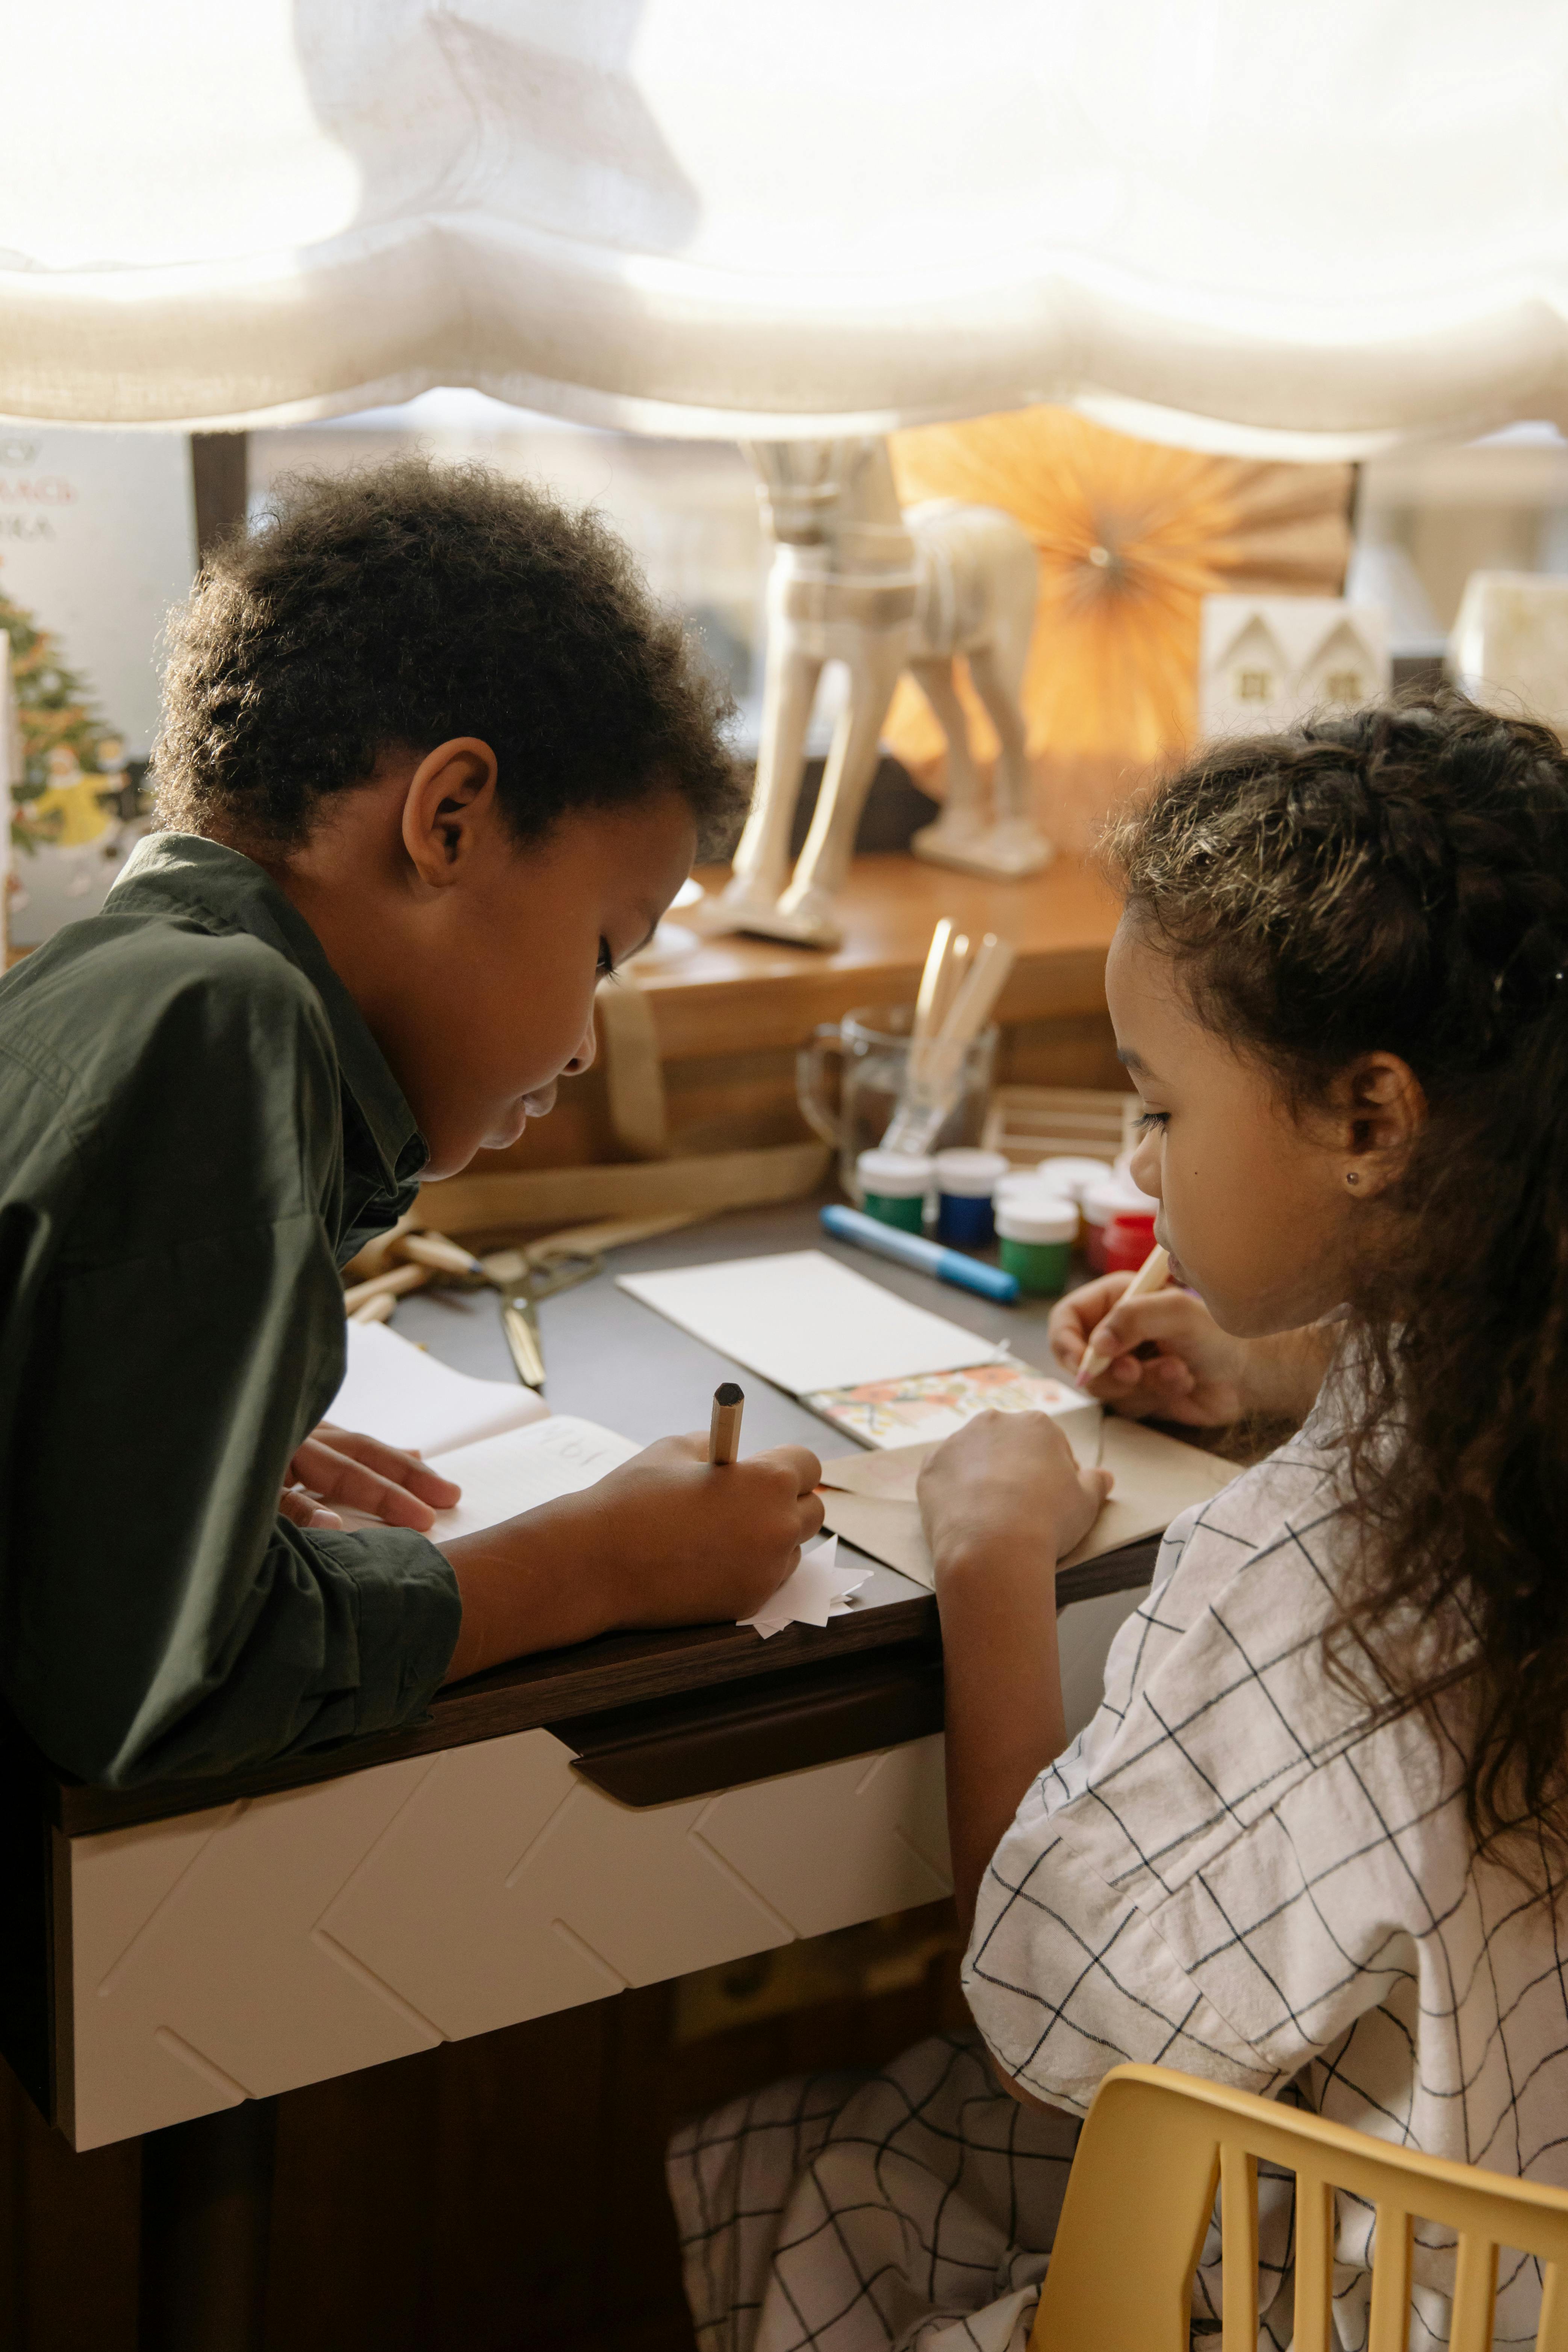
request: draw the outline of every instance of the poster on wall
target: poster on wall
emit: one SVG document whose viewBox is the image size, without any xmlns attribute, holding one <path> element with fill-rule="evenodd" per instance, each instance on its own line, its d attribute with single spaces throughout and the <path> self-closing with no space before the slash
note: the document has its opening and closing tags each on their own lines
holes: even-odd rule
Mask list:
<svg viewBox="0 0 1568 2352">
<path fill-rule="evenodd" d="M 159 652 L 167 612 L 189 591 L 195 570 L 195 530 L 188 438 L 183 434 L 0 425 L 0 626 L 8 650 L 16 752 L 9 780 L 9 816 L 0 922 L 11 952 L 42 943 L 65 923 L 96 912 L 148 819 L 143 777 L 157 726 Z"/>
</svg>

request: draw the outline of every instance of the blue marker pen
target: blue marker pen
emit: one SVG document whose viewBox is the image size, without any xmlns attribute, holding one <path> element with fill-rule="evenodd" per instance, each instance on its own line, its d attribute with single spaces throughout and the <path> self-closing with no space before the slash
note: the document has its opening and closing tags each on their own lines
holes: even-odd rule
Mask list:
<svg viewBox="0 0 1568 2352">
<path fill-rule="evenodd" d="M 837 1239 L 866 1249 L 1002 1304 L 1016 1302 L 1021 1287 L 1014 1276 L 916 1235 L 888 1225 L 852 1209 L 830 1204 L 819 1212 L 823 1229 Z"/>
</svg>

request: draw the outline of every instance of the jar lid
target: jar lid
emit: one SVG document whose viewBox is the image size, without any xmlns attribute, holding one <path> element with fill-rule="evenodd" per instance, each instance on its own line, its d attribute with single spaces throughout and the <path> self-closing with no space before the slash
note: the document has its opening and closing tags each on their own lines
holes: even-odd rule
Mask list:
<svg viewBox="0 0 1568 2352">
<path fill-rule="evenodd" d="M 1004 1238 L 1025 1244 L 1070 1243 L 1076 1236 L 1079 1221 L 1078 1205 L 1068 1198 L 1043 1193 L 1026 1200 L 1016 1195 L 1000 1206 L 996 1220 L 998 1234 Z"/>
<path fill-rule="evenodd" d="M 1083 1215 L 1089 1223 L 1102 1225 L 1116 1214 L 1154 1215 L 1159 1204 L 1152 1197 L 1143 1193 L 1127 1179 L 1111 1175 L 1102 1183 L 1086 1192 L 1082 1201 Z"/>
<path fill-rule="evenodd" d="M 1006 1200 L 1030 1198 L 1070 1198 L 1061 1188 L 1043 1179 L 1036 1169 L 1014 1169 L 996 1184 L 994 1197 L 998 1204 Z"/>
<path fill-rule="evenodd" d="M 938 1190 L 942 1193 L 958 1197 L 992 1198 L 998 1182 L 1009 1173 L 1011 1164 L 1003 1154 L 973 1149 L 955 1148 L 936 1153 L 934 1163 Z"/>
<path fill-rule="evenodd" d="M 1043 1159 L 1030 1173 L 1044 1182 L 1049 1191 L 1059 1196 L 1080 1202 L 1089 1189 L 1106 1183 L 1111 1172 L 1109 1162 L 1086 1156 L 1054 1156 Z"/>
<path fill-rule="evenodd" d="M 865 1192 L 885 1198 L 923 1198 L 931 1182 L 932 1163 L 930 1158 L 875 1148 L 860 1152 L 856 1162 L 858 1179 Z"/>
</svg>

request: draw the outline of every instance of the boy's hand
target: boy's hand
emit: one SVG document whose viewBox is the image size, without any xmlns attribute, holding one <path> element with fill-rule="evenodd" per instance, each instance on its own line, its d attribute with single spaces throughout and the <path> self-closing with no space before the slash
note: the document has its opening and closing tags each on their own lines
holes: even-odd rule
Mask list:
<svg viewBox="0 0 1568 2352">
<path fill-rule="evenodd" d="M 710 1464 L 706 1432 L 658 1441 L 572 1500 L 584 1507 L 584 1531 L 596 1560 L 616 1563 L 618 1623 L 642 1627 L 743 1619 L 761 1608 L 798 1564 L 802 1545 L 821 1531 L 826 1507 L 816 1491 L 822 1467 L 816 1455 L 804 1447 L 782 1446 L 718 1468 Z"/>
<path fill-rule="evenodd" d="M 1110 1274 L 1067 1295 L 1051 1312 L 1047 1331 L 1052 1348 L 1069 1376 L 1074 1376 L 1089 1343 L 1113 1359 L 1086 1391 L 1131 1418 L 1152 1415 L 1178 1423 L 1212 1427 L 1234 1422 L 1250 1408 L 1248 1345 L 1222 1331 L 1200 1299 L 1172 1286 L 1121 1307 L 1118 1303 L 1134 1276 L 1130 1273 Z M 1159 1351 L 1146 1358 L 1133 1352 L 1151 1342 Z"/>
<path fill-rule="evenodd" d="M 805 1447 L 784 1446 L 720 1468 L 709 1465 L 706 1432 L 658 1442 L 592 1486 L 485 1531 L 443 1545 L 457 1576 L 462 1605 L 462 1624 L 446 1679 L 455 1681 L 508 1659 L 589 1639 L 610 1631 L 738 1621 L 754 1614 L 797 1565 L 802 1544 L 821 1529 L 820 1462 Z"/>
<path fill-rule="evenodd" d="M 279 1499 L 281 1514 L 303 1527 L 341 1527 L 343 1523 L 329 1504 L 361 1511 L 387 1524 L 426 1532 L 433 1526 L 436 1510 L 453 1507 L 460 1498 L 460 1487 L 428 1470 L 416 1453 L 402 1451 L 373 1438 L 322 1423 L 299 1447 L 289 1466 L 290 1484 Z"/>
<path fill-rule="evenodd" d="M 1086 1537 L 1111 1487 L 1111 1474 L 1098 1468 L 1080 1470 L 1058 1425 L 1047 1413 L 984 1412 L 929 1454 L 918 1479 L 918 1496 L 940 1591 L 948 1579 L 981 1563 L 993 1567 L 1052 1568 Z"/>
</svg>

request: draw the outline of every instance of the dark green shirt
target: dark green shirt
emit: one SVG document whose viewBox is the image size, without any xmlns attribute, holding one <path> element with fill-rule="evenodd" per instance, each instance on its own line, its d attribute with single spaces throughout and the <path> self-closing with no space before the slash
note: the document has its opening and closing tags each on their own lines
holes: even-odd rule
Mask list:
<svg viewBox="0 0 1568 2352">
<path fill-rule="evenodd" d="M 406 1530 L 304 1531 L 277 1515 L 290 1454 L 329 1406 L 344 1370 L 342 1265 L 409 1205 L 426 1150 L 384 1059 L 310 928 L 253 860 L 201 838 L 165 834 L 140 845 L 100 915 L 68 927 L 0 982 L 0 1688 L 52 1760 L 85 1779 L 116 1785 L 226 1769 L 402 1724 L 421 1713 L 449 1662 L 461 1612 L 451 1568 L 427 1539 Z"/>
</svg>

